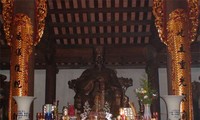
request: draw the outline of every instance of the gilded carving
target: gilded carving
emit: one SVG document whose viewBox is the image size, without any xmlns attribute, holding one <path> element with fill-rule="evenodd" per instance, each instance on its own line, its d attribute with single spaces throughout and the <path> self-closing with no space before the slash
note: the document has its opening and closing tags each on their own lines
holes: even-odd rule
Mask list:
<svg viewBox="0 0 200 120">
<path fill-rule="evenodd" d="M 153 3 L 153 13 L 155 17 L 155 25 L 158 31 L 159 36 L 162 42 L 165 42 L 163 43 L 167 44 L 166 41 L 166 37 L 165 30 L 166 32 L 165 28 L 164 13 L 164 1 L 162 0 L 154 0 Z"/>
<path fill-rule="evenodd" d="M 3 6 L 1 7 L 3 8 L 2 13 L 3 18 L 4 22 L 4 27 L 5 35 L 7 42 L 8 45 L 12 44 L 11 43 L 12 36 L 11 33 L 11 27 L 12 21 L 13 15 L 12 17 L 13 13 L 13 0 L 1 0 Z"/>
<path fill-rule="evenodd" d="M 165 31 L 164 9 L 164 1 L 162 0 L 154 0 L 153 3 L 153 13 L 155 17 L 155 24 L 159 34 L 159 36 L 163 43 L 167 44 L 166 38 Z M 190 26 L 189 30 L 190 38 L 188 38 L 192 41 L 191 42 L 195 40 L 196 32 L 197 34 L 198 22 L 198 16 L 199 12 L 198 5 L 198 0 L 187 0 L 188 4 L 189 14 L 188 12 L 188 17 L 192 25 Z"/>
<path fill-rule="evenodd" d="M 189 19 L 192 25 L 191 26 L 190 31 L 189 29 L 190 34 L 189 32 L 190 35 L 190 38 L 188 38 L 192 41 L 191 42 L 195 40 L 195 37 L 197 33 L 198 23 L 199 10 L 198 5 L 198 0 L 187 0 L 188 4 L 189 14 L 188 13 Z"/>
<path fill-rule="evenodd" d="M 42 37 L 45 25 L 45 18 L 47 14 L 47 9 L 46 0 L 36 0 L 36 16 L 37 14 L 36 21 L 36 25 L 37 31 L 36 29 L 36 34 L 34 42 L 34 45 L 38 45 L 36 44 L 39 43 L 41 38 Z M 14 0 L 1 0 L 3 6 L 2 17 L 3 15 L 4 25 L 4 29 L 6 38 L 8 45 L 11 45 L 12 34 L 11 33 L 11 29 L 13 17 L 13 6 Z"/>
<path fill-rule="evenodd" d="M 45 26 L 45 18 L 47 14 L 47 9 L 46 0 L 36 0 L 36 10 L 37 8 L 36 15 L 37 15 L 36 19 L 37 23 L 36 21 L 37 26 L 36 24 L 37 29 L 36 34 L 36 38 L 34 42 L 34 45 L 37 45 L 40 41 L 41 37 L 42 37 Z"/>
<path fill-rule="evenodd" d="M 186 11 L 185 11 L 182 9 L 178 9 L 174 10 L 169 16 L 169 19 L 167 23 L 167 40 L 166 40 L 168 44 L 166 45 L 170 46 L 174 41 L 172 40 L 176 38 L 174 37 L 178 37 L 175 39 L 180 39 L 184 38 L 187 33 L 187 26 L 186 26 L 188 22 L 187 15 Z"/>
</svg>

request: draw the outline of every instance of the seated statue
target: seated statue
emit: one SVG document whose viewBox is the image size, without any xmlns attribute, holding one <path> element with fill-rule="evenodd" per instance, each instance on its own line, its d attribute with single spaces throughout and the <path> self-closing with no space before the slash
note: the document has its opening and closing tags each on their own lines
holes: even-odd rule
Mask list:
<svg viewBox="0 0 200 120">
<path fill-rule="evenodd" d="M 128 104 L 128 98 L 125 94 L 127 87 L 132 86 L 132 79 L 118 78 L 115 71 L 111 69 L 104 67 L 103 64 L 102 52 L 97 51 L 97 55 L 95 63 L 96 63 L 94 67 L 89 69 L 86 69 L 79 78 L 72 80 L 68 82 L 69 86 L 69 88 L 73 89 L 75 91 L 74 104 L 79 113 L 82 113 L 84 108 L 83 107 L 87 100 L 92 108 L 95 104 L 97 95 L 100 96 L 98 102 L 99 100 L 99 105 L 95 107 L 96 111 L 98 107 L 98 110 L 102 111 L 102 109 L 104 109 L 105 102 L 109 103 L 110 109 L 110 114 L 111 112 L 114 116 L 119 114 L 119 108 L 122 107 L 126 107 Z"/>
</svg>

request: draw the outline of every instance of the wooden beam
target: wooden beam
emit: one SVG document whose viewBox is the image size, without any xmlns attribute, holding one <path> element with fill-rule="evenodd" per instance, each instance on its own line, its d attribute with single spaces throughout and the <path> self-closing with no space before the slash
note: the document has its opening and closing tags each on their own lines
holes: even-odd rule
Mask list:
<svg viewBox="0 0 200 120">
<path fill-rule="evenodd" d="M 122 45 L 124 46 L 118 45 L 105 45 L 105 65 L 109 67 L 116 68 L 144 68 L 146 63 L 145 64 L 145 60 L 144 49 L 141 48 L 145 46 L 131 45 Z M 56 50 L 56 63 L 59 69 L 74 68 L 78 69 L 79 68 L 87 68 L 92 66 L 93 64 L 93 45 L 84 46 L 80 45 L 81 46 L 68 47 L 70 46 L 61 47 L 57 47 Z M 192 57 L 192 67 L 200 67 L 200 53 L 199 42 L 195 43 L 193 43 L 191 47 Z M 41 47 L 36 49 L 35 58 L 35 68 L 40 69 L 45 69 L 46 61 L 45 63 L 44 52 Z M 10 50 L 6 49 L 0 48 L 1 52 L 0 57 L 0 69 L 9 69 L 10 60 L 9 58 L 10 54 Z M 159 57 L 158 63 L 158 67 L 166 67 L 166 52 L 163 47 L 163 50 L 158 52 L 158 59 Z"/>
<path fill-rule="evenodd" d="M 85 8 L 69 9 L 55 9 L 57 8 L 52 9 L 48 9 L 48 12 L 51 14 L 63 14 L 72 13 L 70 14 L 79 13 L 94 13 L 98 12 L 99 14 L 99 12 L 106 13 L 111 12 L 109 13 L 116 12 L 120 12 L 118 13 L 125 12 L 150 12 L 152 11 L 152 7 L 128 7 L 126 8 Z"/>
<path fill-rule="evenodd" d="M 81 22 L 83 21 L 77 22 L 70 22 L 72 23 L 64 22 L 53 22 L 48 26 L 55 27 L 78 27 L 76 26 L 81 27 L 97 26 L 95 27 L 102 26 L 117 26 L 115 25 L 121 26 L 125 25 L 129 26 L 134 25 L 147 25 L 152 23 L 154 21 L 148 20 L 131 20 L 129 21 L 108 21 L 104 22 L 106 21 L 98 22 L 100 21 L 91 22 L 87 21 L 89 22 Z"/>
<path fill-rule="evenodd" d="M 112 37 L 110 38 L 115 37 L 140 37 L 138 36 L 143 37 L 151 36 L 151 33 L 149 32 L 130 32 L 128 33 L 94 33 L 90 34 L 92 33 L 84 34 L 77 34 L 79 35 L 75 34 L 59 35 L 52 35 L 53 38 L 58 39 L 65 39 L 63 38 L 67 39 L 71 39 L 86 38 L 101 38 L 101 37 L 103 38 Z"/>
</svg>

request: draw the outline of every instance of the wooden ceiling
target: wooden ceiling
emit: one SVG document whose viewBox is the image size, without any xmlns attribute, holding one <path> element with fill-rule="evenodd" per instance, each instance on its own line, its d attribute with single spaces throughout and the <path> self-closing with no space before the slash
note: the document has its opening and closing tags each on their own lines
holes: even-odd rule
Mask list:
<svg viewBox="0 0 200 120">
<path fill-rule="evenodd" d="M 45 69 L 45 65 L 48 64 L 48 55 L 53 56 L 57 66 L 59 69 L 70 68 L 86 68 L 94 65 L 95 51 L 96 47 L 101 46 L 103 47 L 104 64 L 107 66 L 117 68 L 142 68 L 146 66 L 146 63 L 152 54 L 156 53 L 159 67 L 166 67 L 166 48 L 164 44 L 160 42 L 154 23 L 154 17 L 152 13 L 152 4 L 153 0 L 47 0 L 48 10 L 48 14 L 46 20 L 46 26 L 42 40 L 36 47 L 35 52 L 35 69 Z M 6 43 L 2 25 L 3 23 L 2 16 L 0 13 L 0 43 L 1 47 L 0 58 L 0 69 L 9 69 L 9 48 Z M 192 65 L 196 67 L 200 65 L 200 53 L 199 42 L 198 40 L 192 44 Z"/>
</svg>

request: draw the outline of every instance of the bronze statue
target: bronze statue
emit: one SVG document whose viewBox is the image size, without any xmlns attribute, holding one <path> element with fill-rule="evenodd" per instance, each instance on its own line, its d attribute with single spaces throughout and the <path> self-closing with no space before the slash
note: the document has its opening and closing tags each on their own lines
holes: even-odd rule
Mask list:
<svg viewBox="0 0 200 120">
<path fill-rule="evenodd" d="M 114 115 L 118 115 L 119 113 L 119 108 L 127 105 L 129 101 L 128 102 L 128 97 L 125 95 L 126 89 L 132 85 L 132 79 L 118 78 L 115 71 L 111 69 L 107 68 L 103 65 L 103 59 L 102 55 L 103 53 L 101 47 L 99 50 L 99 47 L 96 51 L 97 55 L 96 54 L 95 65 L 93 68 L 86 69 L 79 78 L 72 80 L 68 82 L 70 88 L 74 90 L 76 94 L 74 98 L 74 104 L 79 113 L 83 113 L 83 107 L 85 102 L 88 101 L 91 107 L 92 105 L 92 108 L 95 104 L 95 98 L 97 94 L 100 96 L 99 106 L 102 110 L 106 101 L 110 106 L 110 112 Z M 123 100 L 125 101 L 126 105 L 124 104 Z"/>
</svg>

